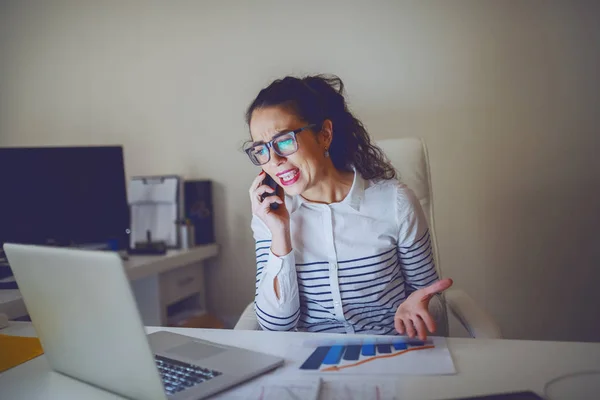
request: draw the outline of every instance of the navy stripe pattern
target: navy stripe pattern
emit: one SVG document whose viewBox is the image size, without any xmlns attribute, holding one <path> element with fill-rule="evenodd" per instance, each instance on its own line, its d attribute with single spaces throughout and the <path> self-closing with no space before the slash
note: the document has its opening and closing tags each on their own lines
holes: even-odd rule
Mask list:
<svg viewBox="0 0 600 400">
<path fill-rule="evenodd" d="M 343 318 L 336 318 L 335 303 L 329 281 L 329 271 L 332 266 L 327 262 L 313 262 L 296 265 L 301 311 L 297 329 L 313 332 L 347 333 L 347 325 L 351 325 L 356 333 L 390 334 L 390 328 L 394 326 L 393 320 L 397 306 L 405 299 L 405 287 L 403 278 L 401 273 L 397 248 L 393 247 L 379 252 L 374 255 L 349 260 L 337 261 L 337 275 Z"/>
<path fill-rule="evenodd" d="M 409 294 L 418 289 L 428 286 L 438 279 L 434 263 L 434 258 L 429 229 L 410 247 L 399 247 L 398 252 L 401 263 L 403 267 L 402 270 Z"/>
<path fill-rule="evenodd" d="M 343 319 L 336 318 L 334 301 L 329 281 L 330 263 L 325 261 L 296 264 L 296 270 L 301 307 L 289 316 L 276 316 L 268 313 L 255 304 L 256 315 L 262 328 L 268 330 L 290 330 L 297 329 L 313 332 L 347 333 L 346 325 L 352 325 L 356 333 L 381 334 L 395 334 L 394 325 L 394 316 L 397 308 L 412 291 L 428 286 L 437 279 L 433 258 L 430 236 L 428 230 L 410 247 L 393 247 L 372 256 L 338 262 L 337 272 Z M 257 243 L 257 267 L 256 288 L 258 294 L 258 286 L 268 259 L 259 255 L 266 249 L 260 249 L 261 243 Z"/>
<path fill-rule="evenodd" d="M 255 300 L 254 306 L 257 319 L 261 328 L 265 330 L 288 331 L 295 330 L 300 312 L 299 308 L 289 316 L 277 316 L 263 310 Z M 264 274 L 263 273 L 267 264 L 271 240 L 262 240 L 256 242 L 256 258 L 257 270 L 256 275 L 255 298 L 258 296 L 258 287 Z M 266 257 L 262 255 L 266 253 Z"/>
<path fill-rule="evenodd" d="M 414 291 L 432 284 L 438 277 L 435 269 L 433 249 L 425 215 L 418 199 L 410 189 L 395 180 L 387 180 L 376 183 L 364 181 L 359 174 L 355 174 L 355 182 L 343 202 L 328 205 L 312 203 L 301 205 L 299 196 L 285 200 L 289 210 L 294 253 L 281 259 L 271 258 L 269 249 L 271 244 L 269 228 L 256 217 L 252 225 L 256 242 L 256 279 L 255 308 L 258 321 L 265 330 L 298 330 L 314 332 L 382 334 L 395 334 L 394 317 L 398 306 Z M 272 283 L 262 282 L 267 271 L 269 281 L 275 277 L 270 274 L 277 274 L 281 298 L 274 291 Z"/>
</svg>

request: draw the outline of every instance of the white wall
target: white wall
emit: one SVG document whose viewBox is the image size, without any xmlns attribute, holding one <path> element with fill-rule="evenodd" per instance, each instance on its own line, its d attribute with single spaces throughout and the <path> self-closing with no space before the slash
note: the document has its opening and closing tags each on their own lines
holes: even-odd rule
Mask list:
<svg viewBox="0 0 600 400">
<path fill-rule="evenodd" d="M 600 9 L 594 1 L 408 1 L 350 2 L 184 1 L 140 2 L 22 1 L 0 1 L 0 145 L 93 144 L 124 144 L 128 175 L 178 173 L 187 178 L 212 178 L 216 185 L 217 236 L 223 253 L 208 271 L 212 311 L 223 317 L 234 318 L 253 297 L 254 278 L 253 249 L 247 188 L 257 171 L 239 150 L 248 133 L 243 121 L 244 109 L 262 87 L 275 78 L 288 74 L 329 72 L 338 74 L 346 83 L 352 108 L 376 139 L 417 135 L 427 139 L 431 155 L 441 257 L 445 274 L 452 277 L 497 318 L 508 338 L 571 340 L 599 340 L 600 227 L 600 142 L 598 108 L 600 101 Z"/>
</svg>

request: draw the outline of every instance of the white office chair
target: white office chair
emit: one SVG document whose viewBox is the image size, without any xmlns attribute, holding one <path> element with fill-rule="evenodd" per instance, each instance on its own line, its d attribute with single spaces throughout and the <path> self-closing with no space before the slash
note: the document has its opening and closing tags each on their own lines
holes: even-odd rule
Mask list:
<svg viewBox="0 0 600 400">
<path fill-rule="evenodd" d="M 425 144 L 422 140 L 414 138 L 378 140 L 377 145 L 381 148 L 399 173 L 399 179 L 413 190 L 420 201 L 429 223 L 435 262 L 439 277 L 443 276 L 439 259 L 434 219 L 432 193 L 428 156 Z M 453 314 L 473 338 L 501 338 L 501 332 L 495 321 L 482 309 L 476 304 L 474 300 L 463 291 L 453 287 L 440 296 L 434 296 L 430 302 L 429 309 L 437 324 L 436 336 L 448 336 L 448 322 L 447 305 Z M 240 330 L 261 330 L 256 318 L 253 301 L 246 308 L 234 328 Z"/>
</svg>

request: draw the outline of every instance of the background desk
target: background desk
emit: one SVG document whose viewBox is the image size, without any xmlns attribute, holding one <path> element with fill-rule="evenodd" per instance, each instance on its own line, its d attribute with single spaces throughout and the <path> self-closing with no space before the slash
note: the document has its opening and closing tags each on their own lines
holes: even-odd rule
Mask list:
<svg viewBox="0 0 600 400">
<path fill-rule="evenodd" d="M 167 254 L 162 256 L 131 256 L 124 263 L 125 270 L 129 279 L 145 325 L 161 326 L 173 323 L 201 310 L 206 310 L 206 302 L 204 282 L 204 267 L 203 263 L 206 259 L 216 256 L 218 252 L 218 245 L 214 244 L 196 246 L 186 250 L 169 250 Z M 9 319 L 14 319 L 27 315 L 25 306 L 18 290 L 0 290 L 0 313 L 6 314 Z M 179 307 L 170 307 L 179 303 Z M 106 292 L 110 295 L 110 287 Z"/>
<path fill-rule="evenodd" d="M 398 400 L 423 400 L 445 399 L 486 393 L 519 390 L 533 390 L 542 395 L 545 383 L 555 377 L 571 372 L 600 368 L 600 343 L 553 342 L 449 338 L 447 342 L 459 374 L 448 376 L 385 376 L 381 379 L 395 379 Z M 43 355 L 31 361 L 0 374 L 0 394 L 2 399 L 69 399 L 73 398 L 90 399 L 115 399 L 120 397 L 51 371 Z M 201 329 L 147 328 L 148 332 L 167 330 L 224 344 L 233 345 L 285 357 L 289 345 L 299 343 L 308 338 L 336 337 L 331 334 Z M 0 333 L 20 335 L 35 335 L 29 323 L 13 323 Z M 360 379 L 374 379 L 365 377 Z"/>
</svg>

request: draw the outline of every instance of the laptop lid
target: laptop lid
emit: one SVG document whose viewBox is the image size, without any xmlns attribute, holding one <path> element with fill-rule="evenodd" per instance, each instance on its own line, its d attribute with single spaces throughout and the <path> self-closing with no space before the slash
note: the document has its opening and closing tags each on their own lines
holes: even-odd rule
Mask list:
<svg viewBox="0 0 600 400">
<path fill-rule="evenodd" d="M 49 363 L 54 370 L 121 395 L 136 399 L 165 399 L 166 395 L 139 315 L 133 295 L 120 258 L 116 253 L 12 244 L 5 244 L 4 248 L 26 306 Z"/>
</svg>

